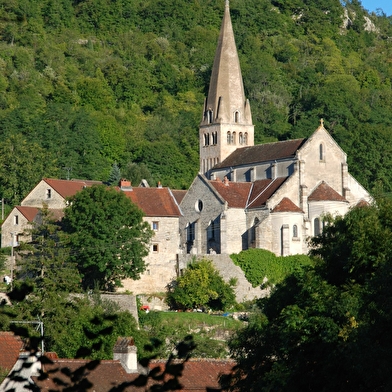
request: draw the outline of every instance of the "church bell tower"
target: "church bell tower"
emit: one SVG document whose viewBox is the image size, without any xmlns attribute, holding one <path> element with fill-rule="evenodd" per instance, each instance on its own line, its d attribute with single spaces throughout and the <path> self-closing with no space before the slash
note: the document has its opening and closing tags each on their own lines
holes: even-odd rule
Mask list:
<svg viewBox="0 0 392 392">
<path fill-rule="evenodd" d="M 240 147 L 254 146 L 254 132 L 249 101 L 245 97 L 242 75 L 230 16 L 229 0 L 225 1 L 225 9 L 213 65 L 208 94 L 204 104 L 203 117 L 199 129 L 200 159 L 200 172 L 208 175 L 208 171 L 217 164 L 221 162 L 235 150 Z"/>
</svg>

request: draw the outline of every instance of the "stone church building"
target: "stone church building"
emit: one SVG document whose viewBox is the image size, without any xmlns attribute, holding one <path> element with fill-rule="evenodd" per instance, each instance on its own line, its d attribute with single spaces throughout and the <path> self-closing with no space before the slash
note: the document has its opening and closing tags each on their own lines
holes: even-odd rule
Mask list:
<svg viewBox="0 0 392 392">
<path fill-rule="evenodd" d="M 236 253 L 252 247 L 267 249 L 278 255 L 288 255 L 308 252 L 307 238 L 320 233 L 323 227 L 323 218 L 327 215 L 343 215 L 352 207 L 360 203 L 372 201 L 370 195 L 348 172 L 347 156 L 324 127 L 323 121 L 309 138 L 290 140 L 254 146 L 254 129 L 249 101 L 245 97 L 243 82 L 230 15 L 229 4 L 227 0 L 212 71 L 208 95 L 205 101 L 199 133 L 200 143 L 200 171 L 181 203 L 180 231 L 182 253 L 195 255 Z"/>
</svg>

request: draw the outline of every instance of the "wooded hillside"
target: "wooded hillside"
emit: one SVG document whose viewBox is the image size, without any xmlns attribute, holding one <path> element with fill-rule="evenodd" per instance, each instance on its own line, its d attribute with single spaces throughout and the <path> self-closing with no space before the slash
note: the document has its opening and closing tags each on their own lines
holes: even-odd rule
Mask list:
<svg viewBox="0 0 392 392">
<path fill-rule="evenodd" d="M 187 188 L 198 171 L 198 130 L 224 8 L 224 0 L 3 0 L 0 10 L 0 194 L 10 203 L 17 203 L 44 176 L 108 180 L 114 163 L 119 164 L 123 176 L 137 182 L 142 177 L 175 188 Z M 349 170 L 365 186 L 371 189 L 380 179 L 386 191 L 392 191 L 392 44 L 392 20 L 384 15 L 366 14 L 358 0 L 347 1 L 344 8 L 339 0 L 230 0 L 231 12 L 247 95 L 251 102 L 256 143 L 308 136 L 315 130 L 322 116 L 326 127 L 348 155 Z"/>
</svg>

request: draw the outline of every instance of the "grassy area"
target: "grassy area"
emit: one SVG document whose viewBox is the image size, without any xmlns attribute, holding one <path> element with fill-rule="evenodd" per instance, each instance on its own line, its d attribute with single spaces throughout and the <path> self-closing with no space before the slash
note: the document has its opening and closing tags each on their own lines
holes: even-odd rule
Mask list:
<svg viewBox="0 0 392 392">
<path fill-rule="evenodd" d="M 192 354 L 193 357 L 206 358 L 224 358 L 228 356 L 228 352 L 227 341 L 233 333 L 244 326 L 244 323 L 231 317 L 227 317 L 203 313 L 191 312 L 152 312 L 140 314 L 140 326 L 150 339 L 157 339 L 163 343 L 156 353 L 159 357 L 165 358 L 173 350 L 175 346 L 187 336 L 191 335 L 196 343 L 196 347 Z"/>
</svg>

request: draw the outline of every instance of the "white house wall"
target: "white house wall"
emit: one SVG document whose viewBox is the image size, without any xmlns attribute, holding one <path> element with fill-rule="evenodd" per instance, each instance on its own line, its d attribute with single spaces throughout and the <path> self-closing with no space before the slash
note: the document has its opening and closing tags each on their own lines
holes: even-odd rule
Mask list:
<svg viewBox="0 0 392 392">
<path fill-rule="evenodd" d="M 42 208 L 45 203 L 49 209 L 62 209 L 66 207 L 65 199 L 43 180 L 26 196 L 26 197 L 21 203 L 22 206 L 29 206 L 33 207 Z M 50 190 L 50 197 L 48 197 L 48 190 Z"/>
<path fill-rule="evenodd" d="M 16 246 L 18 241 L 27 242 L 31 240 L 31 235 L 28 234 L 27 233 L 31 228 L 31 226 L 29 222 L 21 212 L 17 208 L 13 208 L 13 209 L 6 219 L 4 221 L 2 225 L 1 242 L 1 247 L 10 247 L 13 241 L 14 246 Z M 17 215 L 17 225 L 15 218 Z M 12 238 L 12 232 L 15 237 Z M 28 235 L 25 235 L 21 233 L 25 233 Z"/>
</svg>

